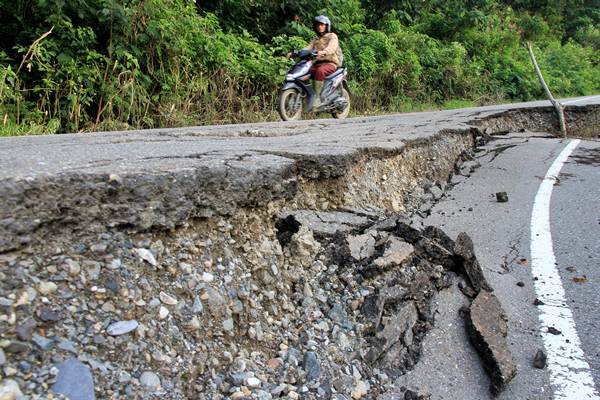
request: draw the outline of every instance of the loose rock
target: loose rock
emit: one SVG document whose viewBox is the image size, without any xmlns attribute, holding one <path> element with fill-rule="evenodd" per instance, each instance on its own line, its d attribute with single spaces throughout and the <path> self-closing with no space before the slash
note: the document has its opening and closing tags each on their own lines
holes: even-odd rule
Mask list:
<svg viewBox="0 0 600 400">
<path fill-rule="evenodd" d="M 545 305 L 545 303 L 541 300 L 537 298 L 535 299 L 533 304 L 537 306 Z"/>
<path fill-rule="evenodd" d="M 497 202 L 508 202 L 508 196 L 506 192 L 497 192 L 496 194 L 496 198 Z"/>
<path fill-rule="evenodd" d="M 160 300 L 165 304 L 170 305 L 175 305 L 178 303 L 177 299 L 161 291 L 159 295 Z"/>
<path fill-rule="evenodd" d="M 4 379 L 0 384 L 0 400 L 15 400 L 19 397 L 23 395 L 17 382 L 13 380 L 9 379 Z"/>
<path fill-rule="evenodd" d="M 149 263 L 151 265 L 156 267 L 157 263 L 156 259 L 151 251 L 147 249 L 142 248 L 138 248 L 136 249 L 135 249 L 139 257 L 143 260 Z"/>
<path fill-rule="evenodd" d="M 154 392 L 160 389 L 161 385 L 161 381 L 159 377 L 154 372 L 146 371 L 141 374 L 140 378 L 140 383 L 144 389 L 146 391 L 150 392 Z"/>
<path fill-rule="evenodd" d="M 48 295 L 53 293 L 58 289 L 57 285 L 53 282 L 48 282 L 42 281 L 38 286 L 38 291 L 43 295 Z"/>
<path fill-rule="evenodd" d="M 108 335 L 113 336 L 118 336 L 126 334 L 133 331 L 137 329 L 139 325 L 138 321 L 134 320 L 126 320 L 124 321 L 120 321 L 109 325 L 106 331 Z"/>
<path fill-rule="evenodd" d="M 27 341 L 31 340 L 31 339 L 33 332 L 37 325 L 35 321 L 31 318 L 27 318 L 22 324 L 18 325 L 16 329 L 16 333 L 18 338 L 23 341 Z"/>
<path fill-rule="evenodd" d="M 547 356 L 543 350 L 539 349 L 536 353 L 536 354 L 533 361 L 533 366 L 538 369 L 544 369 L 546 365 L 547 360 Z"/>
<path fill-rule="evenodd" d="M 551 326 L 547 328 L 548 333 L 552 334 L 553 335 L 561 335 L 562 333 L 563 332 L 554 327 Z"/>
<path fill-rule="evenodd" d="M 320 363 L 315 353 L 311 351 L 305 353 L 303 360 L 303 367 L 306 372 L 306 376 L 308 381 L 315 381 L 320 377 L 321 371 Z"/>
<path fill-rule="evenodd" d="M 398 239 L 393 237 L 388 240 L 388 245 L 382 257 L 381 257 L 374 261 L 375 265 L 385 268 L 396 265 L 396 266 L 400 265 L 412 255 L 414 251 L 414 247 L 410 244 Z"/>
<path fill-rule="evenodd" d="M 369 258 L 374 254 L 375 250 L 375 238 L 372 233 L 367 233 L 360 235 L 350 235 L 347 237 L 347 241 L 351 256 L 358 261 Z"/>
<path fill-rule="evenodd" d="M 72 400 L 95 400 L 93 377 L 88 367 L 76 359 L 70 359 L 58 365 L 57 364 L 58 374 L 56 382 L 52 387 L 52 391 L 58 394 L 62 394 Z"/>
</svg>

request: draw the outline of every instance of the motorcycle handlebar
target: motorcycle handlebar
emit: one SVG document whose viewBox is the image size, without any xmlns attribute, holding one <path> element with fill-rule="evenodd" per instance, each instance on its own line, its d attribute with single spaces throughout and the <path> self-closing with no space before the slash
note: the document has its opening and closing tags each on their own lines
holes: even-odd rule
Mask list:
<svg viewBox="0 0 600 400">
<path fill-rule="evenodd" d="M 294 57 L 297 57 L 301 59 L 313 59 L 317 57 L 317 51 L 313 50 L 303 49 L 304 50 L 295 51 L 292 53 Z"/>
</svg>

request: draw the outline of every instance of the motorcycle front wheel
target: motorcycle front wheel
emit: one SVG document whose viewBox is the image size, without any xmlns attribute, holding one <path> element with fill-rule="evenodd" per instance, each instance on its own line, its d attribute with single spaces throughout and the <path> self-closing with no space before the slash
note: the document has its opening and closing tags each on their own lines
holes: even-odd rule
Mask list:
<svg viewBox="0 0 600 400">
<path fill-rule="evenodd" d="M 303 104 L 303 99 L 302 95 L 298 90 L 294 89 L 287 89 L 282 91 L 279 98 L 279 113 L 282 120 L 286 121 L 295 120 L 299 120 L 301 116 L 302 112 Z"/>
</svg>

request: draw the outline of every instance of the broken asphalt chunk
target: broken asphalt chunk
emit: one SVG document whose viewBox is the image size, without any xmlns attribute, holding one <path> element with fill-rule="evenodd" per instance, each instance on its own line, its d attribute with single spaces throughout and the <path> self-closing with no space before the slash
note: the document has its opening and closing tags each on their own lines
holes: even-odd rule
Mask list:
<svg viewBox="0 0 600 400">
<path fill-rule="evenodd" d="M 461 281 L 458 283 L 458 287 L 463 294 L 467 297 L 472 298 L 474 298 L 477 294 L 472 288 L 463 281 Z"/>
<path fill-rule="evenodd" d="M 536 352 L 536 354 L 533 361 L 533 366 L 538 369 L 544 369 L 546 365 L 547 357 L 544 351 L 540 349 Z"/>
<path fill-rule="evenodd" d="M 533 304 L 536 306 L 546 305 L 545 304 L 542 300 L 541 300 L 537 298 L 535 299 Z"/>
<path fill-rule="evenodd" d="M 482 290 L 494 291 L 486 280 L 480 265 L 475 255 L 474 250 L 473 243 L 470 237 L 465 233 L 463 232 L 458 235 L 454 245 L 454 253 L 462 259 L 464 271 L 474 289 L 478 292 Z"/>
<path fill-rule="evenodd" d="M 398 312 L 388 317 L 381 319 L 376 335 L 368 340 L 370 344 L 370 348 L 364 356 L 365 361 L 372 364 L 376 361 L 395 344 L 400 340 L 409 341 L 409 338 L 412 338 L 412 330 L 418 319 L 417 308 L 413 302 L 409 302 L 404 304 Z"/>
<path fill-rule="evenodd" d="M 354 260 L 359 261 L 372 257 L 375 252 L 375 236 L 373 232 L 369 232 L 361 235 L 349 235 L 346 239 L 350 252 L 351 256 Z"/>
<path fill-rule="evenodd" d="M 299 226 L 304 226 L 309 230 L 313 231 L 316 237 L 328 237 L 340 232 L 345 233 L 356 232 L 372 224 L 372 220 L 368 217 L 348 212 L 333 211 L 329 212 L 321 212 L 309 210 L 303 210 L 290 213 L 281 217 L 285 221 L 285 225 L 298 232 Z"/>
<path fill-rule="evenodd" d="M 427 260 L 435 264 L 438 264 L 449 270 L 454 270 L 456 266 L 454 250 L 453 252 L 454 243 L 440 228 L 428 226 L 423 231 L 420 239 L 416 245 L 420 249 L 419 253 L 424 254 Z"/>
<path fill-rule="evenodd" d="M 517 368 L 505 339 L 507 335 L 507 324 L 505 314 L 499 301 L 491 292 L 481 291 L 472 303 L 466 318 L 467 328 L 471 342 L 481 357 L 484 368 L 489 375 L 491 380 L 490 390 L 494 395 L 503 391 L 511 380 L 516 376 Z"/>
<path fill-rule="evenodd" d="M 414 251 L 414 247 L 410 244 L 397 238 L 392 237 L 387 240 L 386 247 L 383 255 L 375 260 L 374 264 L 381 268 L 387 268 L 393 266 L 398 266 L 411 257 Z"/>
<path fill-rule="evenodd" d="M 496 194 L 496 198 L 497 202 L 508 202 L 508 196 L 506 192 L 497 192 Z"/>
</svg>

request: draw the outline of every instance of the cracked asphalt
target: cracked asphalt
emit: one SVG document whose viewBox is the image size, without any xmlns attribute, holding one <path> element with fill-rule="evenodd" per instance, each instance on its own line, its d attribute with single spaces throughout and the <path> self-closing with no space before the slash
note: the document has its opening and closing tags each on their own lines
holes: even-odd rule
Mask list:
<svg viewBox="0 0 600 400">
<path fill-rule="evenodd" d="M 190 187 L 204 185 L 200 198 L 194 197 L 194 207 L 206 208 L 206 216 L 211 216 L 215 204 L 228 210 L 239 205 L 256 206 L 259 201 L 268 201 L 268 196 L 283 197 L 289 190 L 284 179 L 298 160 L 303 160 L 320 173 L 343 173 L 348 163 L 362 151 L 400 151 L 408 140 L 430 138 L 442 130 L 467 129 L 470 121 L 516 107 L 547 106 L 548 102 L 532 103 L 445 111 L 347 119 L 342 121 L 326 120 L 85 134 L 0 138 L 0 184 L 5 185 L 0 197 L 7 208 L 14 189 L 7 181 L 49 180 L 34 191 L 25 184 L 25 194 L 56 198 L 56 208 L 60 208 L 65 193 L 78 187 L 98 194 L 114 182 L 98 179 L 88 185 L 90 175 L 138 176 L 127 183 L 137 197 L 157 197 L 156 207 L 146 207 L 143 211 L 156 213 L 162 227 L 169 228 L 173 218 L 187 218 L 191 206 L 177 201 L 193 191 Z M 536 370 L 531 365 L 532 358 L 543 345 L 539 332 L 533 277 L 526 261 L 529 257 L 529 225 L 533 198 L 548 167 L 565 144 L 560 140 L 524 134 L 516 134 L 497 138 L 480 153 L 481 168 L 451 191 L 433 210 L 427 224 L 440 226 L 453 237 L 465 230 L 473 239 L 477 256 L 509 317 L 509 342 L 520 372 L 499 399 L 552 399 L 553 394 L 547 370 Z M 553 201 L 552 214 L 557 258 L 579 331 L 597 386 L 600 379 L 598 350 L 600 346 L 598 305 L 600 215 L 597 207 L 600 196 L 597 156 L 600 146 L 598 142 L 584 141 L 565 167 Z M 424 357 L 415 370 L 400 378 L 396 386 L 414 387 L 432 394 L 432 399 L 489 399 L 488 379 L 481 368 L 478 357 L 465 340 L 464 327 L 457 313 L 464 301 L 459 291 L 443 293 L 439 299 L 438 325 L 424 342 Z M 496 203 L 495 192 L 508 192 L 509 203 Z M 130 208 L 136 206 L 127 192 L 120 201 Z M 175 179 L 186 179 L 177 192 L 171 189 Z M 70 173 L 79 175 L 65 180 L 53 179 Z M 126 226 L 137 221 L 124 218 L 118 222 Z M 580 283 L 573 281 L 574 275 L 586 278 Z M 397 398 L 392 391 L 387 395 L 389 399 Z M 112 215 L 114 210 L 97 210 Z M 32 204 L 40 201 L 31 197 Z"/>
<path fill-rule="evenodd" d="M 399 151 L 407 140 L 426 139 L 444 130 L 465 129 L 471 121 L 514 108 L 549 106 L 549 101 L 534 102 L 432 112 L 412 113 L 371 117 L 359 117 L 342 120 L 325 119 L 289 122 L 191 127 L 182 128 L 23 137 L 0 137 L 0 179 L 26 179 L 75 172 L 90 174 L 112 173 L 116 174 L 173 172 L 206 166 L 210 168 L 243 156 L 252 157 L 252 165 L 262 165 L 269 168 L 286 163 L 286 158 L 311 157 L 329 158 L 333 160 L 353 157 L 361 150 Z M 576 105 L 592 104 L 598 101 L 592 99 L 579 101 Z M 272 156 L 279 156 L 280 160 L 274 160 Z"/>
<path fill-rule="evenodd" d="M 508 316 L 509 331 L 508 342 L 518 367 L 518 375 L 497 399 L 555 399 L 548 370 L 533 369 L 532 360 L 537 350 L 544 348 L 540 333 L 533 277 L 530 268 L 529 239 L 532 204 L 542 179 L 550 165 L 568 141 L 523 134 L 512 134 L 497 138 L 480 151 L 478 160 L 482 165 L 467 180 L 456 185 L 434 208 L 426 224 L 441 226 L 452 238 L 464 230 L 473 238 L 476 253 L 488 280 L 492 285 Z M 560 273 L 583 349 L 598 390 L 600 386 L 600 326 L 598 290 L 600 286 L 600 202 L 600 141 L 582 141 L 563 168 L 559 183 L 555 185 L 551 203 L 551 223 L 554 248 Z M 459 308 L 467 303 L 462 294 L 455 288 L 442 294 L 438 300 L 440 307 L 436 327 L 424 341 L 424 357 L 416 368 L 398 380 L 396 387 L 408 387 L 432 394 L 432 399 L 492 399 L 487 389 L 489 381 L 481 366 L 477 355 L 466 340 L 463 321 L 458 314 Z M 495 192 L 506 191 L 510 200 L 503 204 L 496 201 Z M 381 399 L 397 398 L 393 390 Z M 575 282 L 574 277 L 586 277 L 584 282 Z"/>
</svg>

